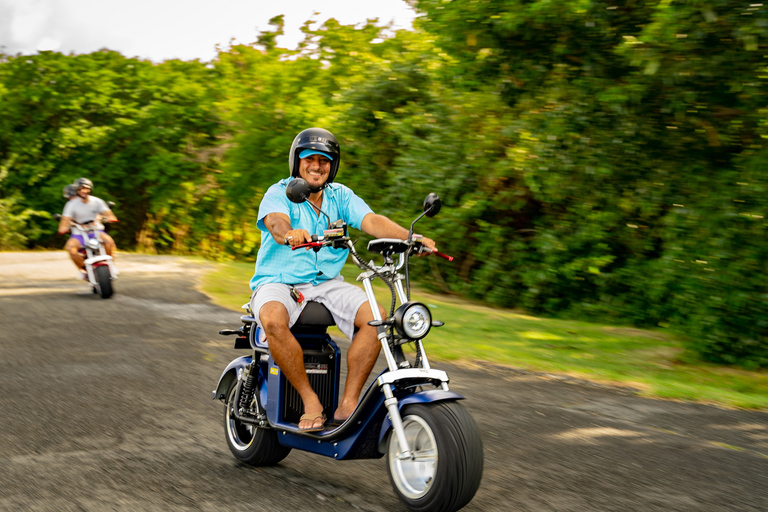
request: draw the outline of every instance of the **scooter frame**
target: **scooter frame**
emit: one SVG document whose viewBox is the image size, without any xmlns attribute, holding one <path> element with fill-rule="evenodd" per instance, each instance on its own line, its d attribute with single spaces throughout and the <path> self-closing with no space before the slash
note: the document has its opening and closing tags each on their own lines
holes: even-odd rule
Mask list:
<svg viewBox="0 0 768 512">
<path fill-rule="evenodd" d="M 104 248 L 104 242 L 101 240 L 98 226 L 89 229 L 77 223 L 73 222 L 69 230 L 73 234 L 82 236 L 84 243 L 82 249 L 85 253 L 86 257 L 84 261 L 87 276 L 89 283 L 95 291 L 99 290 L 100 285 L 95 274 L 95 268 L 104 265 L 108 266 L 111 281 L 117 280 L 118 276 L 113 261 L 113 257 L 107 254 Z M 95 241 L 94 245 L 90 241 Z"/>
<path fill-rule="evenodd" d="M 421 359 L 421 368 L 412 368 L 407 362 L 398 364 L 387 337 L 387 327 L 380 324 L 377 328 L 387 366 L 367 388 L 351 417 L 336 429 L 313 433 L 299 432 L 296 424 L 280 421 L 284 414 L 283 403 L 278 397 L 280 370 L 269 355 L 268 345 L 261 340 L 261 331 L 247 304 L 248 314 L 241 317 L 245 327 L 239 340 L 240 348 L 253 348 L 253 355 L 241 357 L 232 361 L 222 373 L 211 399 L 226 400 L 226 392 L 236 378 L 239 393 L 247 372 L 256 372 L 256 395 L 260 411 L 267 413 L 256 421 L 238 418 L 259 428 L 273 428 L 279 433 L 278 442 L 285 446 L 338 459 L 380 458 L 385 454 L 387 437 L 392 430 L 398 439 L 400 447 L 408 447 L 400 413 L 402 408 L 411 404 L 462 400 L 463 396 L 449 390 L 447 372 L 431 368 L 420 340 L 414 342 Z M 405 255 L 401 253 L 397 267 L 386 257 L 385 265 L 375 268 L 378 273 L 392 273 L 396 275 L 395 287 L 400 303 L 408 302 L 399 272 L 405 261 Z M 376 322 L 382 320 L 371 282 L 376 275 L 373 271 L 362 272 L 358 278 L 363 284 Z M 336 360 L 340 362 L 340 350 L 322 326 L 322 333 L 293 333 L 303 349 L 308 340 L 317 341 L 319 336 L 335 353 Z M 337 370 L 333 385 L 335 401 L 338 397 L 340 380 Z M 406 459 L 412 456 L 407 448 L 398 453 L 398 458 Z M 357 257 L 352 244 L 348 242 L 351 254 Z M 429 386 L 434 389 L 414 391 L 423 386 Z"/>
</svg>

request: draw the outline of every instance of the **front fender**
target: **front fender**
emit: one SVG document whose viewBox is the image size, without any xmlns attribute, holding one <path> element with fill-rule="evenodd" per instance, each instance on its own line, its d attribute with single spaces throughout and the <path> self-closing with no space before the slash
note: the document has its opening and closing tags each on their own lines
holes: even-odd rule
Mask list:
<svg viewBox="0 0 768 512">
<path fill-rule="evenodd" d="M 113 259 L 112 256 L 106 255 L 98 255 L 93 257 L 92 257 L 85 260 L 84 263 L 87 265 L 92 265 L 99 262 L 108 262 Z"/>
<path fill-rule="evenodd" d="M 237 379 L 238 372 L 243 369 L 252 362 L 252 356 L 244 356 L 231 361 L 222 373 L 219 379 L 216 389 L 213 390 L 212 395 L 212 399 L 225 399 L 224 395 L 227 391 L 233 381 Z"/>
<path fill-rule="evenodd" d="M 433 402 L 462 400 L 465 397 L 455 392 L 438 389 L 413 393 L 399 400 L 398 401 L 398 410 L 402 411 L 405 406 L 412 404 L 428 403 Z M 385 453 L 385 443 L 389 430 L 393 427 L 388 413 L 382 424 L 379 436 L 379 453 Z"/>
</svg>

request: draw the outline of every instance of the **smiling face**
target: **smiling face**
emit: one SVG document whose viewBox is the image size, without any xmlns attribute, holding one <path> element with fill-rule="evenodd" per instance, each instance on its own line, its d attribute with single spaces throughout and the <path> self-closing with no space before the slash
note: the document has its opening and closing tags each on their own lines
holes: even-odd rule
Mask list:
<svg viewBox="0 0 768 512">
<path fill-rule="evenodd" d="M 331 168 L 331 161 L 327 158 L 321 155 L 314 154 L 300 160 L 299 165 L 299 173 L 300 177 L 307 181 L 311 189 L 318 189 L 324 185 L 329 176 Z"/>
<path fill-rule="evenodd" d="M 78 188 L 77 195 L 84 201 L 86 201 L 91 191 L 91 188 L 87 186 L 82 186 L 79 190 Z"/>
</svg>

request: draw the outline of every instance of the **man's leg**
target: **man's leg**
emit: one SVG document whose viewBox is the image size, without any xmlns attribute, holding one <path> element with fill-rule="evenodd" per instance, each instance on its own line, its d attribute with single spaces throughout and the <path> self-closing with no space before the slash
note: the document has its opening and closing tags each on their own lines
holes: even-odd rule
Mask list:
<svg viewBox="0 0 768 512">
<path fill-rule="evenodd" d="M 70 238 L 65 244 L 64 248 L 69 254 L 73 262 L 79 270 L 84 271 L 85 269 L 85 263 L 84 265 L 85 258 L 80 252 L 81 245 L 79 241 L 75 238 Z"/>
<path fill-rule="evenodd" d="M 260 321 L 268 340 L 270 352 L 275 362 L 297 391 L 301 397 L 304 405 L 304 413 L 314 417 L 314 421 L 301 421 L 298 425 L 300 429 L 307 429 L 322 426 L 323 406 L 310 384 L 305 369 L 302 350 L 300 345 L 289 329 L 289 314 L 281 302 L 272 301 L 263 305 L 259 313 Z"/>
<path fill-rule="evenodd" d="M 355 326 L 359 329 L 347 353 L 347 377 L 341 402 L 334 415 L 334 421 L 342 421 L 347 419 L 352 413 L 356 407 L 363 387 L 376 362 L 381 346 L 377 336 L 376 328 L 367 324 L 374 319 L 368 302 L 365 302 L 358 310 L 355 320 Z M 379 306 L 382 318 L 386 317 L 386 312 Z"/>
<path fill-rule="evenodd" d="M 114 241 L 111 236 L 104 232 L 100 234 L 102 240 L 104 243 L 105 250 L 108 255 L 112 257 L 114 262 L 115 257 L 114 253 L 116 248 L 116 245 Z"/>
</svg>

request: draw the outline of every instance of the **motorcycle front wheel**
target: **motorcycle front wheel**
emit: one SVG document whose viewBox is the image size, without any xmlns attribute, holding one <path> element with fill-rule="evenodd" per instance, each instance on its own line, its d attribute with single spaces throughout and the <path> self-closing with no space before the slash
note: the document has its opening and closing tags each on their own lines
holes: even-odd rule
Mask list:
<svg viewBox="0 0 768 512">
<path fill-rule="evenodd" d="M 290 453 L 291 448 L 282 446 L 278 442 L 277 432 L 270 428 L 262 428 L 237 420 L 234 415 L 234 408 L 239 406 L 235 402 L 237 384 L 236 379 L 228 389 L 224 418 L 224 425 L 227 443 L 233 455 L 242 462 L 255 466 L 269 466 L 277 464 Z"/>
<path fill-rule="evenodd" d="M 113 293 L 113 290 L 110 271 L 108 265 L 102 265 L 94 268 L 95 277 L 98 284 L 98 289 L 100 296 L 104 299 L 111 297 Z"/>
<path fill-rule="evenodd" d="M 387 454 L 387 465 L 391 483 L 399 499 L 408 509 L 418 512 L 433 511 L 452 512 L 464 507 L 474 496 L 482 479 L 483 463 L 482 441 L 475 422 L 463 406 L 456 402 L 438 402 L 425 404 L 415 404 L 404 407 L 401 413 L 406 437 L 412 457 L 399 459 L 400 445 L 394 430 L 390 432 Z"/>
</svg>

